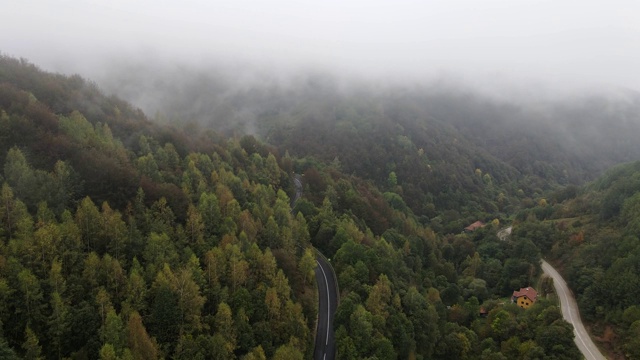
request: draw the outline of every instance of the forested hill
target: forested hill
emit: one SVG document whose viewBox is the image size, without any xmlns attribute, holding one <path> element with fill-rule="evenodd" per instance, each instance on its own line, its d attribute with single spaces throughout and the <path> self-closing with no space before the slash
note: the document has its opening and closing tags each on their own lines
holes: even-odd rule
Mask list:
<svg viewBox="0 0 640 360">
<path fill-rule="evenodd" d="M 423 86 L 400 86 L 355 80 L 351 81 L 324 74 L 276 75 L 239 68 L 211 71 L 152 64 L 148 66 L 126 65 L 112 68 L 107 79 L 100 81 L 107 89 L 150 111 L 160 121 L 236 134 L 251 133 L 298 156 L 313 156 L 329 162 L 335 159 L 344 172 L 373 180 L 383 189 L 393 171 L 407 203 L 416 214 L 434 218 L 433 207 L 451 209 L 466 215 L 472 212 L 512 211 L 528 198 L 535 199 L 557 184 L 580 184 L 594 179 L 612 165 L 640 158 L 640 144 L 635 137 L 640 131 L 640 96 L 632 91 L 606 90 L 541 97 L 535 90 L 508 99 L 491 96 L 445 81 Z M 495 192 L 485 191 L 483 182 L 490 181 L 500 188 Z M 488 178 L 479 180 L 473 176 L 476 169 Z"/>
<path fill-rule="evenodd" d="M 532 203 L 520 189 L 511 191 L 506 180 L 494 185 L 493 177 L 464 156 L 486 159 L 509 175 L 518 171 L 484 152 L 476 153 L 443 135 L 458 131 L 450 125 L 441 124 L 442 143 L 470 173 L 453 171 L 449 179 L 445 170 L 459 165 L 431 157 L 428 147 L 416 147 L 409 131 L 391 134 L 390 144 L 405 149 L 406 162 L 417 161 L 420 171 L 432 171 L 443 189 L 422 211 L 429 216 L 418 216 L 404 203 L 410 197 L 402 191 L 409 181 L 391 169 L 371 171 L 386 175 L 382 182 L 352 169 L 350 149 L 344 146 L 339 159 L 324 157 L 318 140 L 308 137 L 309 149 L 320 149 L 313 157 L 286 151 L 288 140 L 270 146 L 251 136 L 228 136 L 189 125 L 183 130 L 150 122 L 143 113 L 117 98 L 104 96 L 95 85 L 81 78 L 47 73 L 23 60 L 0 57 L 0 357 L 39 359 L 300 359 L 311 358 L 316 315 L 313 246 L 330 258 L 339 282 L 341 299 L 334 322 L 338 358 L 418 359 L 523 358 L 577 359 L 580 355 L 573 342 L 573 332 L 554 304 L 542 298 L 528 311 L 504 301 L 514 290 L 534 283 L 539 272 L 539 248 L 525 236 L 500 242 L 495 235 L 498 219 L 472 234 L 459 234 L 468 220 L 481 216 L 492 220 L 511 199 Z M 291 212 L 289 194 L 293 194 L 292 174 L 303 173 L 304 193 Z M 370 130 L 377 122 L 356 123 L 352 125 Z M 283 124 L 275 121 L 266 139 L 280 135 L 272 129 Z M 333 152 L 331 139 L 324 137 L 327 152 Z M 455 209 L 466 201 L 469 207 Z M 427 172 L 413 177 L 430 177 Z"/>
<path fill-rule="evenodd" d="M 577 297 L 583 319 L 593 324 L 595 336 L 611 351 L 631 359 L 640 358 L 640 307 L 638 303 L 640 290 L 640 161 L 616 166 L 593 182 L 582 188 L 558 192 L 555 198 L 558 202 L 536 207 L 523 211 L 520 215 L 522 219 L 529 219 L 522 228 L 537 234 L 535 242 L 542 248 L 549 258 L 562 266 L 564 275 Z"/>
</svg>

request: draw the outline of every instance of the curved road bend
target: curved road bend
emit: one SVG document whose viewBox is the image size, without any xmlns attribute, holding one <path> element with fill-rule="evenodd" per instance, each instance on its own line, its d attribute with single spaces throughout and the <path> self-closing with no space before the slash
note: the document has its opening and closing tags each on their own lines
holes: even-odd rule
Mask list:
<svg viewBox="0 0 640 360">
<path fill-rule="evenodd" d="M 313 358 L 316 360 L 334 360 L 336 351 L 333 325 L 333 321 L 337 306 L 337 298 L 335 278 L 331 267 L 325 258 L 316 255 L 317 266 L 315 272 L 319 298 L 318 313 L 318 318 L 315 343 L 314 354 Z"/>
<path fill-rule="evenodd" d="M 574 341 L 579 349 L 587 360 L 605 360 L 606 358 L 601 353 L 588 334 L 581 320 L 578 307 L 576 301 L 566 283 L 559 273 L 549 264 L 542 259 L 542 268 L 543 272 L 553 278 L 554 287 L 561 304 L 561 309 L 564 319 L 573 325 L 575 337 Z"/>
</svg>

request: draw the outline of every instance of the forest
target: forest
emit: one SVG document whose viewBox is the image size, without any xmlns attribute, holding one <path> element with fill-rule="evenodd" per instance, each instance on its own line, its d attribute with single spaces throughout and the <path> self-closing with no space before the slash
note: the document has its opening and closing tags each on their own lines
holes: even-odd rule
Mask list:
<svg viewBox="0 0 640 360">
<path fill-rule="evenodd" d="M 626 176 L 635 169 L 619 168 L 583 190 L 579 179 L 634 154 L 632 147 L 621 157 L 619 148 L 613 148 L 593 163 L 570 152 L 567 158 L 550 158 L 531 164 L 519 142 L 477 144 L 463 124 L 430 119 L 441 111 L 434 96 L 429 117 L 410 95 L 393 94 L 376 100 L 342 95 L 321 84 L 287 104 L 267 98 L 260 102 L 231 97 L 260 109 L 259 133 L 200 125 L 194 114 L 185 113 L 182 125 L 149 119 L 144 112 L 114 95 L 107 97 L 97 85 L 80 77 L 44 72 L 26 60 L 1 56 L 0 67 L 0 357 L 10 359 L 311 359 L 317 308 L 314 248 L 330 258 L 339 282 L 340 301 L 334 322 L 338 359 L 581 359 L 572 331 L 546 287 L 535 305 L 526 311 L 509 302 L 513 290 L 538 284 L 541 254 L 572 258 L 573 269 L 580 269 L 577 254 L 590 235 L 575 230 L 581 224 L 555 221 L 585 212 L 598 222 L 620 224 L 636 215 L 638 186 Z M 604 262 L 588 271 L 565 269 L 592 278 L 569 277 L 571 287 L 591 296 L 579 298 L 592 320 L 605 319 L 618 325 L 630 339 L 638 328 L 637 320 L 622 328 L 639 310 L 627 302 L 605 303 L 621 293 L 631 301 L 638 282 L 608 282 L 622 271 L 631 279 L 633 236 L 630 226 L 626 241 L 607 248 L 611 255 L 593 260 Z M 303 178 L 303 196 L 291 210 L 294 173 Z M 505 222 L 518 224 L 513 235 L 505 242 L 495 235 Z M 215 121 L 239 125 L 220 103 Z M 461 230 L 478 219 L 488 225 L 469 234 Z M 281 105 L 282 110 L 262 111 L 261 104 Z M 474 106 L 497 109 L 478 100 Z M 566 146 L 549 137 L 550 146 Z M 639 347 L 626 344 L 629 355 Z M 561 243 L 567 233 L 573 245 Z M 624 130 L 639 125 L 629 121 Z M 593 255 L 602 250 L 584 248 Z"/>
<path fill-rule="evenodd" d="M 517 215 L 527 223 L 520 231 L 536 234 L 536 243 L 544 253 L 562 267 L 569 284 L 577 296 L 582 317 L 591 323 L 596 339 L 618 356 L 634 359 L 640 358 L 640 308 L 637 300 L 640 295 L 640 221 L 640 162 L 636 161 L 614 167 L 594 181 L 580 188 L 563 189 L 556 192 L 547 204 L 523 210 Z"/>
</svg>

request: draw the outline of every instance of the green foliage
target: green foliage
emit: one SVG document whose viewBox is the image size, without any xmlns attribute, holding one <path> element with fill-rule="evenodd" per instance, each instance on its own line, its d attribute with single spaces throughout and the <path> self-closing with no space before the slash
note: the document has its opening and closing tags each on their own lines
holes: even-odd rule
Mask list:
<svg viewBox="0 0 640 360">
<path fill-rule="evenodd" d="M 565 277 L 572 289 L 576 294 L 583 318 L 596 324 L 600 328 L 614 328 L 617 333 L 625 334 L 636 317 L 635 310 L 639 294 L 640 278 L 640 248 L 638 240 L 638 206 L 640 191 L 640 163 L 636 162 L 615 167 L 593 183 L 576 192 L 576 195 L 555 208 L 546 216 L 554 221 L 540 222 L 530 219 L 516 229 L 515 234 L 532 239 L 548 256 L 564 263 Z M 611 346 L 613 351 L 620 354 L 633 353 L 633 345 L 627 346 L 628 342 L 624 336 L 612 339 Z"/>
<path fill-rule="evenodd" d="M 279 121 L 264 124 L 273 148 L 252 136 L 224 138 L 212 132 L 189 133 L 149 123 L 141 113 L 116 98 L 108 98 L 82 79 L 44 73 L 32 66 L 1 57 L 0 65 L 12 71 L 0 71 L 0 155 L 3 181 L 0 202 L 0 317 L 4 338 L 0 338 L 0 353 L 9 359 L 14 352 L 31 358 L 138 359 L 180 358 L 189 359 L 298 359 L 311 357 L 317 305 L 314 295 L 315 247 L 331 259 L 339 283 L 341 300 L 335 318 L 338 357 L 392 359 L 417 358 L 498 358 L 502 348 L 517 357 L 525 353 L 549 356 L 553 352 L 572 355 L 575 350 L 561 321 L 545 332 L 539 319 L 511 306 L 496 306 L 494 299 L 536 280 L 540 250 L 547 251 L 558 234 L 540 224 L 526 225 L 507 242 L 498 240 L 490 226 L 469 235 L 451 235 L 475 220 L 503 219 L 500 212 L 520 202 L 522 187 L 535 199 L 529 180 L 519 180 L 521 172 L 462 141 L 447 141 L 458 133 L 438 120 L 425 127 L 414 119 L 427 118 L 423 108 L 406 107 L 408 99 L 381 104 L 388 110 L 375 109 L 359 99 L 336 106 L 334 120 L 314 121 L 306 110 L 290 114 L 294 124 L 308 120 L 306 129 Z M 296 170 L 304 193 L 291 211 L 289 196 L 296 190 L 290 173 Z M 621 202 L 621 214 L 630 219 L 636 215 L 636 200 Z M 484 301 L 492 312 L 486 319 L 478 316 L 480 302 Z M 553 305 L 541 304 L 531 309 L 541 313 Z M 631 266 L 631 257 L 616 266 L 616 270 Z M 598 272 L 606 280 L 618 273 Z M 634 323 L 627 325 L 631 337 L 635 332 Z M 618 294 L 603 286 L 601 293 Z"/>
</svg>

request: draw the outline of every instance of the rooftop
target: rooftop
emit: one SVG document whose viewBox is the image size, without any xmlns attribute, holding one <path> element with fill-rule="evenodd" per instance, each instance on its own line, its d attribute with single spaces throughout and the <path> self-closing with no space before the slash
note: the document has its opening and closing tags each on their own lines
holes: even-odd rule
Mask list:
<svg viewBox="0 0 640 360">
<path fill-rule="evenodd" d="M 531 287 L 525 287 L 527 288 L 522 288 L 518 291 L 513 291 L 513 296 L 514 298 L 518 298 L 522 296 L 527 296 L 530 300 L 535 301 L 537 300 L 537 291 Z"/>
</svg>

